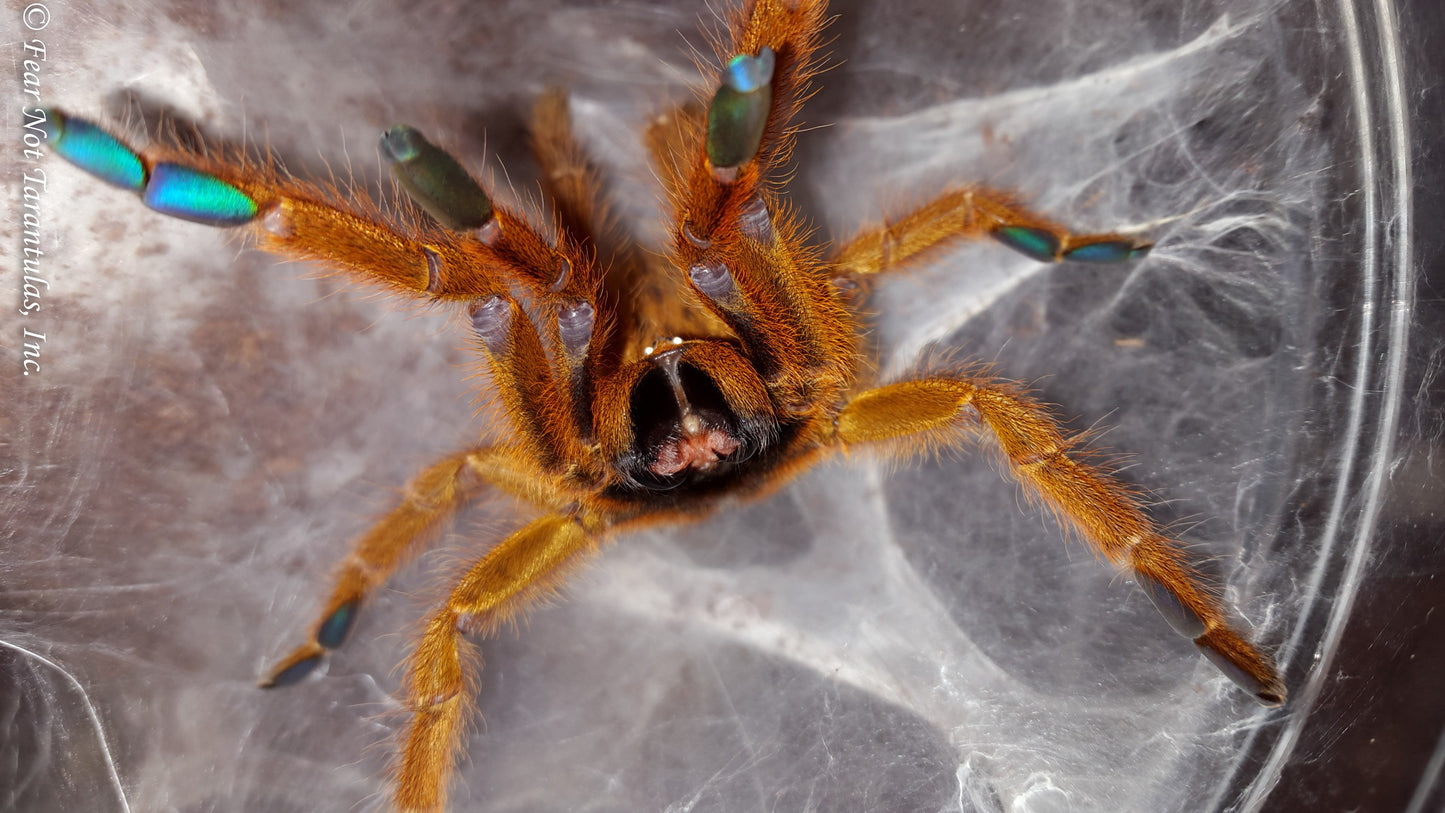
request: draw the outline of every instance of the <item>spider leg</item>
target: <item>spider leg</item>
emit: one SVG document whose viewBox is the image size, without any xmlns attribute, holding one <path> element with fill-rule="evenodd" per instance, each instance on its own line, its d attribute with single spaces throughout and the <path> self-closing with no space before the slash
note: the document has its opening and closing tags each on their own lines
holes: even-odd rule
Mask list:
<svg viewBox="0 0 1445 813">
<path fill-rule="evenodd" d="M 823 3 L 812 1 L 761 0 L 730 18 L 731 43 L 719 43 L 719 56 L 725 60 L 721 82 L 704 117 L 678 115 L 679 126 L 692 130 L 679 139 L 690 158 L 690 168 L 673 173 L 664 167 L 664 177 L 673 190 L 676 227 L 672 242 L 673 263 L 686 271 L 692 293 L 739 337 L 750 359 L 786 412 L 804 412 L 830 400 L 851 379 L 855 348 L 852 318 L 838 297 L 816 255 L 804 243 L 801 227 L 768 187 L 767 174 L 790 154 L 796 126 L 791 122 L 809 92 L 809 79 L 817 70 L 816 50 L 825 21 Z M 653 135 L 655 153 L 669 141 L 666 131 Z"/>
<path fill-rule="evenodd" d="M 560 89 L 554 88 L 543 93 L 534 105 L 530 125 L 531 147 L 543 171 L 541 182 L 544 191 L 553 204 L 554 219 L 561 230 L 578 243 L 596 245 L 609 255 L 617 251 L 611 239 L 615 226 L 604 204 L 600 174 L 574 136 L 567 94 Z"/>
<path fill-rule="evenodd" d="M 862 231 L 836 251 L 832 262 L 840 272 L 860 278 L 897 270 L 926 257 L 931 252 L 964 240 L 990 236 L 1040 263 L 1067 260 L 1091 262 L 1117 262 L 1141 258 L 1150 250 L 1151 244 L 1117 234 L 1075 234 L 1014 203 L 1001 193 L 981 188 L 963 188 L 950 191 L 895 220 Z"/>
<path fill-rule="evenodd" d="M 326 653 L 344 644 L 363 602 L 401 567 L 431 542 L 449 519 L 477 496 L 483 483 L 539 504 L 559 503 L 562 499 L 545 491 L 545 483 L 531 467 L 523 465 L 504 447 L 473 449 L 448 456 L 424 469 L 409 481 L 401 502 L 358 539 L 334 576 L 332 591 L 316 623 L 311 639 L 283 658 L 260 683 L 261 688 L 286 687 L 301 681 L 319 664 Z"/>
<path fill-rule="evenodd" d="M 621 262 L 615 262 L 609 269 L 608 287 L 618 298 L 619 338 L 625 339 L 619 346 L 625 364 L 647 356 L 646 348 L 671 337 L 707 337 L 726 336 L 730 329 L 693 292 L 685 276 L 676 273 L 673 260 L 661 253 L 634 251 Z M 645 140 L 655 172 L 670 199 L 679 200 L 690 164 L 682 156 L 692 157 L 703 126 L 703 112 L 697 104 L 683 104 L 655 117 L 647 127 Z"/>
<path fill-rule="evenodd" d="M 599 267 L 605 269 L 604 300 L 613 329 L 602 338 L 610 345 L 598 348 L 600 356 L 614 360 L 610 369 L 594 371 L 599 377 L 615 370 L 618 365 L 642 359 L 644 347 L 654 344 L 659 338 L 680 335 L 717 335 L 721 326 L 702 309 L 681 307 L 676 284 L 655 254 L 642 252 L 609 211 L 603 194 L 600 174 L 574 135 L 565 92 L 554 89 L 542 94 L 534 108 L 531 124 L 532 147 L 542 171 L 542 188 L 553 204 L 557 229 L 581 245 L 592 245 L 597 249 Z"/>
<path fill-rule="evenodd" d="M 397 179 L 413 203 L 432 214 L 429 220 L 405 204 L 396 217 L 385 214 L 377 202 L 357 191 L 296 180 L 270 160 L 260 160 L 240 150 L 160 146 L 139 152 L 89 121 L 51 109 L 45 111 L 48 143 L 65 159 L 102 180 L 140 195 L 147 206 L 166 214 L 214 226 L 240 228 L 264 250 L 292 259 L 317 261 L 402 294 L 423 300 L 470 301 L 508 293 L 513 282 L 544 300 L 573 301 L 595 289 L 597 276 L 594 260 L 569 239 L 553 247 L 515 211 L 497 206 L 454 159 L 410 127 L 396 126 L 383 134 L 381 144 Z"/>
<path fill-rule="evenodd" d="M 158 146 L 139 152 L 90 122 L 55 110 L 46 110 L 49 142 L 57 153 L 80 168 L 116 186 L 137 193 L 148 206 L 163 213 L 209 225 L 241 229 L 264 250 L 292 259 L 319 261 L 395 292 L 426 299 L 474 298 L 504 290 L 503 263 L 480 240 L 425 224 L 414 210 L 404 218 L 389 218 L 366 195 L 349 195 L 335 185 L 323 186 L 294 179 L 273 163 L 237 150 Z"/>
<path fill-rule="evenodd" d="M 477 630 L 489 633 L 515 617 L 531 603 L 554 592 L 565 574 L 596 549 L 597 537 L 574 518 L 555 513 L 532 522 L 498 544 L 458 582 L 442 608 L 432 615 L 407 666 L 406 699 L 412 717 L 406 732 L 396 776 L 396 807 L 403 811 L 440 811 L 444 808 L 447 782 L 459 747 L 480 665 L 476 652 L 462 640 L 464 631 Z"/>
<path fill-rule="evenodd" d="M 139 194 L 147 205 L 160 212 L 206 224 L 243 229 L 264 250 L 292 259 L 320 261 L 358 278 L 422 300 L 465 302 L 473 331 L 490 361 L 507 410 L 532 445 L 532 453 L 551 467 L 582 458 L 590 428 L 586 394 L 587 368 L 602 375 L 600 351 L 612 323 L 610 304 L 598 296 L 602 277 L 593 256 L 565 234 L 554 247 L 518 213 L 493 205 L 484 191 L 452 157 L 407 126 L 393 127 L 382 136 L 382 149 L 392 161 L 394 175 L 413 203 L 431 213 L 430 221 L 405 204 L 400 217 L 387 217 L 370 197 L 296 180 L 274 166 L 234 150 L 191 150 L 166 146 L 140 153 L 86 120 L 46 110 L 49 143 L 64 158 L 105 181 Z M 537 302 L 541 336 L 514 300 L 514 286 Z"/>
<path fill-rule="evenodd" d="M 1265 706 L 1282 704 L 1287 691 L 1268 658 L 1230 627 L 1224 608 L 1190 566 L 1180 545 L 1163 534 L 1147 517 L 1135 495 L 1103 469 L 1079 459 L 1077 439 L 1067 438 L 1045 409 L 1007 386 L 979 379 L 931 377 L 867 390 L 850 401 L 837 415 L 835 440 L 840 444 L 889 443 L 907 450 L 960 442 L 963 434 L 976 427 L 986 428 L 998 441 L 1014 478 L 1030 489 L 1112 563 L 1129 568 L 1148 597 L 1177 633 L 1193 640 L 1207 659 Z"/>
</svg>

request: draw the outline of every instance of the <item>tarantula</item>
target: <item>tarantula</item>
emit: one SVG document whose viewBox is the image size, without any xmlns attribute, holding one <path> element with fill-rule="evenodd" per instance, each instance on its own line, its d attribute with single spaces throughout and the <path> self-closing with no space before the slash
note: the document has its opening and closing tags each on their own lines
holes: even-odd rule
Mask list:
<svg viewBox="0 0 1445 813">
<path fill-rule="evenodd" d="M 1072 234 L 993 191 L 963 186 L 826 252 L 809 245 L 774 176 L 792 151 L 798 112 L 820 67 L 823 0 L 759 0 L 730 15 L 719 84 L 705 105 L 684 106 L 657 120 L 647 132 L 649 148 L 675 210 L 665 262 L 619 244 L 607 228 L 598 175 L 572 135 L 565 94 L 549 92 L 534 109 L 533 142 L 555 213 L 555 237 L 493 200 L 457 161 L 410 126 L 384 132 L 380 146 L 404 195 L 390 215 L 366 197 L 296 179 L 267 159 L 174 145 L 138 152 L 89 121 L 46 110 L 46 134 L 55 152 L 105 181 L 136 192 L 156 211 L 216 226 L 244 228 L 266 252 L 320 262 L 419 302 L 454 306 L 514 431 L 511 440 L 459 450 L 416 474 L 403 500 L 358 540 L 338 571 L 311 637 L 272 669 L 260 685 L 280 688 L 300 681 L 346 640 L 363 602 L 434 535 L 434 530 L 488 488 L 535 504 L 540 515 L 496 544 L 464 574 L 428 620 L 407 664 L 403 691 L 409 716 L 396 764 L 394 803 L 402 811 L 440 811 L 468 717 L 477 670 L 465 632 L 491 632 L 552 591 L 609 536 L 629 529 L 699 518 L 725 500 L 764 495 L 831 454 L 861 446 L 899 457 L 992 435 L 1014 476 L 1115 564 L 1126 568 L 1172 627 L 1262 704 L 1282 704 L 1286 690 L 1267 657 L 1235 631 L 1177 543 L 1150 520 L 1131 491 L 1077 451 L 1080 445 L 1016 385 L 954 369 L 881 385 L 869 381 L 861 352 L 859 308 L 873 279 L 913 265 L 944 245 L 987 235 L 1037 261 L 1127 262 L 1147 255 L 1149 244 L 1120 234 Z"/>
</svg>

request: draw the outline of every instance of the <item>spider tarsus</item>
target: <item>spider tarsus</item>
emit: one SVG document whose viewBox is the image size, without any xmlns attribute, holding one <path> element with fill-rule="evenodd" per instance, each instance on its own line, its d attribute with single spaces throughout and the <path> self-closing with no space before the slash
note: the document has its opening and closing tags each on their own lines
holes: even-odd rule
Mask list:
<svg viewBox="0 0 1445 813">
<path fill-rule="evenodd" d="M 1255 692 L 1254 697 L 1259 704 L 1267 708 L 1277 708 L 1283 706 L 1287 699 L 1287 692 L 1282 684 L 1277 681 L 1262 690 Z"/>
<path fill-rule="evenodd" d="M 1061 259 L 1089 263 L 1116 263 L 1140 259 L 1148 254 L 1152 248 L 1151 244 L 1136 245 L 1132 240 L 1122 239 L 1104 239 L 1069 248 L 1063 254 Z"/>
<path fill-rule="evenodd" d="M 325 650 L 313 641 L 299 647 L 279 663 L 268 676 L 258 683 L 258 687 L 263 689 L 282 688 L 297 684 L 310 675 L 321 663 L 324 658 Z"/>
<path fill-rule="evenodd" d="M 1257 651 L 1230 629 L 1220 626 L 1208 630 L 1193 641 L 1202 655 L 1230 680 L 1250 694 L 1263 706 L 1276 707 L 1284 704 L 1287 694 L 1284 685 L 1273 669 Z"/>
<path fill-rule="evenodd" d="M 98 126 L 86 120 L 69 116 L 56 109 L 41 109 L 46 142 L 61 156 L 94 177 L 118 188 L 137 193 L 142 191 L 146 182 L 147 170 L 138 153 Z"/>
</svg>

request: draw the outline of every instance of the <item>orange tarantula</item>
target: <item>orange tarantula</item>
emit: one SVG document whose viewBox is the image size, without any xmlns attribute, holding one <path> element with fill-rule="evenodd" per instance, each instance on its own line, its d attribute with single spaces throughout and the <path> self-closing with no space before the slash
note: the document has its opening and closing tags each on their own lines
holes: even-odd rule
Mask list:
<svg viewBox="0 0 1445 813">
<path fill-rule="evenodd" d="M 959 188 L 826 252 L 810 245 L 782 195 L 778 175 L 793 146 L 796 116 L 818 71 L 825 12 L 822 0 L 757 0 L 732 15 L 719 50 L 722 77 L 706 104 L 677 110 L 651 127 L 647 142 L 675 210 L 668 256 L 656 259 L 618 241 L 606 225 L 598 175 L 573 137 L 564 95 L 547 93 L 536 106 L 532 137 L 555 213 L 555 235 L 497 204 L 458 162 L 411 127 L 395 126 L 380 141 L 404 196 L 396 216 L 333 189 L 295 179 L 268 162 L 174 146 L 137 152 L 86 120 L 46 110 L 48 143 L 62 156 L 106 181 L 136 192 L 157 211 L 209 224 L 245 229 L 266 252 L 323 263 L 417 301 L 453 306 L 485 365 L 514 435 L 504 442 L 462 449 L 416 474 L 403 500 L 361 537 L 339 569 L 312 636 L 268 672 L 263 687 L 298 683 L 346 640 L 362 604 L 455 513 L 489 488 L 527 500 L 540 514 L 495 545 L 463 575 L 425 623 L 405 670 L 404 695 L 409 716 L 396 765 L 394 803 L 402 811 L 440 811 L 468 720 L 480 666 L 464 633 L 493 631 L 554 590 L 611 535 L 644 526 L 699 518 L 726 500 L 765 494 L 829 455 L 861 447 L 896 456 L 959 445 L 981 435 L 995 439 L 1011 474 L 1113 563 L 1127 569 L 1171 626 L 1239 685 L 1267 706 L 1284 702 L 1285 689 L 1268 658 L 1231 626 L 1219 601 L 1191 568 L 1186 555 L 1146 514 L 1133 492 L 1080 452 L 1079 444 L 1017 386 L 954 368 L 886 384 L 871 381 L 861 352 L 861 307 L 873 278 L 907 268 L 948 243 L 988 236 L 1038 261 L 1126 262 L 1145 256 L 1150 245 L 1121 234 L 1075 235 L 985 188 Z"/>
</svg>

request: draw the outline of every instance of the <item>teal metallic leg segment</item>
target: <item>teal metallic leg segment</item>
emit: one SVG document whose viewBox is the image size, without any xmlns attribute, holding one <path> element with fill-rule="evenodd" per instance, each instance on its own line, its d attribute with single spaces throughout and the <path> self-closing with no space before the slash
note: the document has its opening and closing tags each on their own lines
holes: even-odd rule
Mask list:
<svg viewBox="0 0 1445 813">
<path fill-rule="evenodd" d="M 141 192 L 146 182 L 146 170 L 139 156 L 120 141 L 89 121 L 68 116 L 55 109 L 44 110 L 48 142 L 58 155 L 108 184 L 137 193 Z"/>
<path fill-rule="evenodd" d="M 254 199 L 235 185 L 204 171 L 168 162 L 149 166 L 140 154 L 93 123 L 49 108 L 45 111 L 50 145 L 58 155 L 97 178 L 120 188 L 139 193 L 147 206 L 162 213 L 213 226 L 226 227 L 244 224 L 255 218 L 260 209 Z"/>
<path fill-rule="evenodd" d="M 1114 263 L 1139 259 L 1147 255 L 1153 246 L 1122 239 L 1106 239 L 1067 248 L 1059 236 L 1047 230 L 1029 226 L 998 226 L 989 233 L 997 240 L 1030 258 L 1040 262 L 1051 262 L 1066 260 L 1093 263 Z"/>
</svg>

